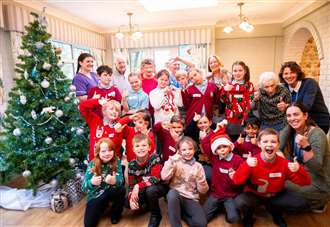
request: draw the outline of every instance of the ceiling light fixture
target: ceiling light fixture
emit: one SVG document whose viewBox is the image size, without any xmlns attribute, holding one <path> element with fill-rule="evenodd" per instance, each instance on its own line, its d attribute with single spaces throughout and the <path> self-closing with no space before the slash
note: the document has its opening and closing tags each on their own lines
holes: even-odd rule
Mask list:
<svg viewBox="0 0 330 227">
<path fill-rule="evenodd" d="M 133 40 L 137 40 L 143 37 L 143 33 L 139 30 L 139 26 L 136 24 L 132 24 L 132 17 L 133 13 L 129 12 L 127 14 L 129 18 L 128 31 L 128 33 L 131 39 Z M 122 30 L 125 26 L 126 25 L 122 25 L 118 28 L 118 32 L 115 35 L 116 38 L 120 40 L 124 38 L 125 36 Z"/>
<path fill-rule="evenodd" d="M 254 26 L 248 22 L 248 18 L 247 17 L 243 15 L 242 11 L 242 7 L 244 4 L 245 3 L 241 2 L 237 4 L 239 6 L 240 10 L 239 19 L 240 19 L 239 28 L 244 31 L 247 32 L 251 32 L 254 28 Z M 234 31 L 234 29 L 233 27 L 228 25 L 229 26 L 225 26 L 223 30 L 226 33 L 230 33 Z"/>
</svg>

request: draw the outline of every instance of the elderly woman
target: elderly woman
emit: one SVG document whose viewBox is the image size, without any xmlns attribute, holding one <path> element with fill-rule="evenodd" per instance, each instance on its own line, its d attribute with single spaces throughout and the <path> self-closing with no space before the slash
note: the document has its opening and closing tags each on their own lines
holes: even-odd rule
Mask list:
<svg viewBox="0 0 330 227">
<path fill-rule="evenodd" d="M 330 117 L 329 112 L 324 100 L 322 93 L 318 84 L 314 79 L 310 78 L 306 78 L 299 65 L 295 62 L 291 61 L 292 62 L 285 62 L 282 66 L 279 75 L 281 82 L 284 82 L 286 87 L 290 90 L 292 98 L 292 102 L 302 102 L 307 109 L 309 115 L 326 134 L 328 133 L 330 121 Z"/>
<path fill-rule="evenodd" d="M 305 168 L 309 173 L 312 179 L 312 184 L 308 186 L 300 186 L 290 183 L 287 184 L 287 188 L 298 193 L 307 200 L 312 211 L 317 212 L 323 212 L 326 210 L 326 206 L 329 200 L 330 184 L 330 153 L 327 138 L 323 130 L 318 127 L 310 118 L 306 108 L 300 103 L 293 103 L 286 109 L 286 114 L 288 126 L 281 131 L 280 136 L 280 148 L 288 159 L 295 160 L 304 165 Z"/>
<path fill-rule="evenodd" d="M 252 108 L 257 111 L 259 117 L 261 122 L 261 128 L 272 128 L 279 131 L 284 128 L 286 120 L 285 117 L 285 111 L 287 107 L 291 102 L 291 98 L 289 90 L 280 84 L 278 76 L 273 72 L 265 72 L 260 75 L 260 79 L 259 83 L 260 89 L 255 91 L 254 98 L 252 105 Z"/>
</svg>

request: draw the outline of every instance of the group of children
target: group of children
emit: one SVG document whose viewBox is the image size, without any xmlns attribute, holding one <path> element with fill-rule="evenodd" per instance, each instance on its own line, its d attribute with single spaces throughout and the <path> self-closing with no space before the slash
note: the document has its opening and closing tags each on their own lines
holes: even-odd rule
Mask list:
<svg viewBox="0 0 330 227">
<path fill-rule="evenodd" d="M 181 226 L 181 217 L 191 226 L 205 226 L 223 207 L 229 223 L 237 222 L 242 218 L 244 226 L 253 226 L 253 208 L 264 203 L 278 226 L 286 226 L 281 212 L 306 209 L 297 196 L 284 190 L 284 181 L 290 180 L 299 185 L 307 185 L 312 182 L 308 174 L 296 161 L 290 162 L 281 156 L 279 149 L 279 137 L 274 129 L 265 129 L 259 132 L 260 122 L 255 118 L 249 116 L 250 103 L 253 98 L 254 87 L 249 81 L 249 70 L 243 62 L 236 62 L 233 66 L 233 81 L 219 86 L 206 80 L 201 70 L 193 68 L 187 73 L 180 71 L 176 76 L 181 88 L 170 87 L 170 76 L 166 69 L 157 73 L 155 79 L 151 70 L 152 62 L 144 60 L 141 70 L 142 76 L 133 72 L 127 77 L 132 89 L 121 94 L 116 87 L 110 85 L 111 74 L 107 66 L 98 67 L 99 87 L 90 90 L 89 99 L 80 102 L 80 110 L 90 129 L 90 138 L 89 163 L 83 185 L 88 200 L 84 220 L 85 226 L 95 226 L 111 200 L 111 224 L 119 223 L 125 202 L 131 210 L 137 210 L 146 205 L 151 212 L 148 226 L 159 226 L 162 218 L 158 200 L 166 196 L 167 209 L 171 226 Z M 221 102 L 226 103 L 225 120 L 213 123 L 213 106 Z M 128 190 L 125 194 L 124 168 L 121 162 L 124 153 L 128 162 Z M 200 194 L 209 193 L 203 206 L 200 202 Z M 125 115 L 121 117 L 122 110 Z"/>
</svg>

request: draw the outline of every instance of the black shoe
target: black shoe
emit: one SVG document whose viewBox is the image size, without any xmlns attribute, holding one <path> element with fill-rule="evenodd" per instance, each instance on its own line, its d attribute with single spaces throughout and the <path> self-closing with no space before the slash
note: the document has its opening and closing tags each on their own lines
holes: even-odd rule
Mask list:
<svg viewBox="0 0 330 227">
<path fill-rule="evenodd" d="M 287 225 L 285 219 L 281 216 L 283 215 L 273 215 L 273 222 L 277 225 L 281 227 L 287 227 Z"/>
<path fill-rule="evenodd" d="M 121 215 L 117 216 L 113 216 L 110 218 L 111 222 L 111 224 L 116 224 L 120 221 L 121 217 Z"/>
<path fill-rule="evenodd" d="M 254 216 L 249 217 L 251 216 L 247 217 L 245 217 L 242 219 L 242 223 L 244 227 L 253 227 L 254 222 L 253 217 Z"/>
<path fill-rule="evenodd" d="M 151 215 L 149 221 L 148 227 L 158 227 L 160 224 L 162 217 L 160 214 L 158 215 Z"/>
</svg>

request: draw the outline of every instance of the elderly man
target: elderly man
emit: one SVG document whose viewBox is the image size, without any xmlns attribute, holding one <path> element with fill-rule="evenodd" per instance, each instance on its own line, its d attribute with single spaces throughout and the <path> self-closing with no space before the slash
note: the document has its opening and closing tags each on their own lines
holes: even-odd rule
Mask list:
<svg viewBox="0 0 330 227">
<path fill-rule="evenodd" d="M 260 120 L 262 123 L 260 128 L 273 128 L 279 132 L 284 127 L 286 123 L 285 116 L 285 112 L 287 107 L 291 102 L 291 96 L 289 90 L 280 84 L 278 76 L 273 72 L 265 72 L 260 75 L 259 85 L 260 89 L 255 91 L 254 98 L 252 105 L 251 104 L 252 109 L 257 109 L 259 114 Z"/>
<path fill-rule="evenodd" d="M 125 59 L 121 56 L 117 56 L 115 59 L 115 69 L 113 70 L 112 79 L 113 85 L 114 85 L 118 88 L 122 95 L 125 90 L 128 91 L 130 90 L 130 86 L 128 81 L 128 77 L 129 71 L 126 69 L 127 65 Z"/>
</svg>

